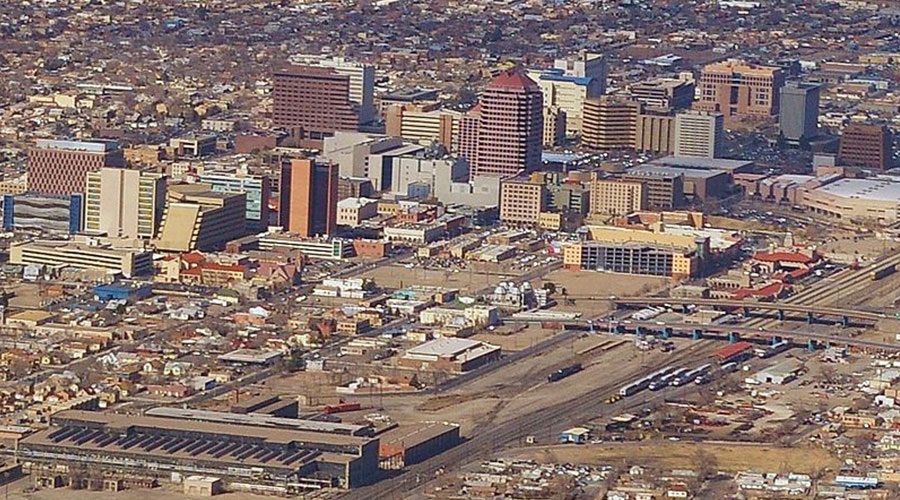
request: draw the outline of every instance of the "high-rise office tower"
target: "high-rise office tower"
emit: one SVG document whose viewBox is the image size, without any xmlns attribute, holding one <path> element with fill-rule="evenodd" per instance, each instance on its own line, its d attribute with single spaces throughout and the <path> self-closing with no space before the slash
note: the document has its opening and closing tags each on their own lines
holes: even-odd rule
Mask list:
<svg viewBox="0 0 900 500">
<path fill-rule="evenodd" d="M 316 55 L 303 55 L 294 57 L 290 60 L 299 64 L 332 69 L 337 73 L 349 77 L 349 99 L 358 109 L 359 125 L 366 124 L 374 120 L 375 116 L 374 96 L 375 74 L 374 66 L 348 60 L 343 57 L 328 57 Z"/>
<path fill-rule="evenodd" d="M 847 166 L 854 166 L 881 171 L 891 168 L 893 149 L 893 132 L 885 125 L 857 124 L 853 123 L 846 126 L 842 132 L 838 157 L 841 164 Z"/>
<path fill-rule="evenodd" d="M 537 70 L 529 70 L 528 76 L 538 84 L 543 93 L 544 106 L 556 106 L 564 111 L 567 117 L 566 126 L 566 134 L 573 135 L 582 133 L 582 115 L 585 100 L 602 96 L 605 92 L 606 87 L 607 69 L 606 59 L 601 55 L 590 54 L 577 59 L 557 59 L 553 68 Z"/>
<path fill-rule="evenodd" d="M 502 72 L 490 82 L 480 97 L 480 122 L 477 141 L 477 149 L 472 168 L 472 176 L 484 176 L 503 177 L 515 175 L 522 171 L 535 169 L 540 166 L 541 160 L 543 128 L 543 99 L 540 87 L 521 71 L 516 69 Z"/>
<path fill-rule="evenodd" d="M 556 59 L 554 63 L 555 68 L 563 71 L 565 75 L 580 78 L 589 78 L 594 79 L 599 87 L 598 90 L 601 95 L 605 93 L 606 89 L 608 74 L 608 65 L 605 56 L 601 54 L 589 53 L 583 53 L 578 58 Z"/>
<path fill-rule="evenodd" d="M 689 111 L 675 115 L 675 141 L 674 152 L 676 156 L 684 156 L 706 158 L 716 158 L 721 156 L 723 152 L 724 136 L 724 116 L 719 112 Z"/>
<path fill-rule="evenodd" d="M 641 104 L 633 99 L 616 96 L 603 96 L 599 98 L 586 100 L 584 104 L 584 119 L 582 137 L 583 144 L 588 147 L 598 149 L 634 149 L 638 118 L 641 113 Z"/>
<path fill-rule="evenodd" d="M 806 148 L 810 140 L 818 136 L 818 114 L 821 85 L 807 82 L 791 81 L 786 84 L 781 93 L 779 124 L 781 136 L 787 144 Z"/>
<path fill-rule="evenodd" d="M 699 84 L 700 92 L 699 101 L 694 104 L 694 109 L 720 112 L 727 116 L 750 116 L 765 117 L 779 114 L 780 91 L 784 84 L 784 77 L 780 68 L 753 65 L 739 60 L 728 60 L 707 65 L 702 70 Z"/>
<path fill-rule="evenodd" d="M 84 230 L 94 232 L 103 232 L 110 236 L 151 239 L 155 237 L 160 226 L 166 199 L 166 176 L 162 174 L 122 168 L 103 168 L 94 172 L 89 172 L 86 176 Z"/>
<path fill-rule="evenodd" d="M 43 195 L 56 195 L 67 196 L 73 193 L 84 193 L 86 174 L 107 167 L 124 167 L 124 154 L 118 143 L 114 141 L 84 141 L 50 140 L 38 139 L 35 147 L 28 152 L 28 188 L 30 192 Z"/>
<path fill-rule="evenodd" d="M 319 163 L 312 159 L 295 159 L 290 162 L 282 173 L 281 208 L 285 231 L 305 237 L 310 237 L 335 234 L 336 220 L 338 196 L 338 166 L 326 163 Z"/>
<path fill-rule="evenodd" d="M 632 98 L 642 103 L 646 110 L 658 113 L 668 113 L 679 110 L 690 108 L 694 99 L 694 82 L 673 78 L 655 78 L 632 84 L 629 88 L 629 92 Z"/>
<path fill-rule="evenodd" d="M 275 126 L 291 130 L 297 133 L 302 139 L 321 140 L 337 131 L 356 131 L 359 126 L 359 117 L 357 108 L 350 99 L 350 76 L 338 73 L 335 69 L 306 66 L 291 66 L 275 72 L 273 90 L 273 121 Z"/>
</svg>

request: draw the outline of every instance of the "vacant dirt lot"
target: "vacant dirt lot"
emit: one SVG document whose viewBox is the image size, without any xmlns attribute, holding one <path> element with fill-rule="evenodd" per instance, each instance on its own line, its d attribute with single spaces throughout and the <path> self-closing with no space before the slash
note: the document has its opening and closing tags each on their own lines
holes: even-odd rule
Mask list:
<svg viewBox="0 0 900 500">
<path fill-rule="evenodd" d="M 714 467 L 718 470 L 733 472 L 748 470 L 768 472 L 780 472 L 785 469 L 794 472 L 812 473 L 817 470 L 836 469 L 841 465 L 839 460 L 822 449 L 809 447 L 799 448 L 746 444 L 716 444 L 662 441 L 638 443 L 607 443 L 595 445 L 568 445 L 516 450 L 512 455 L 517 458 L 530 458 L 538 461 L 559 463 L 610 464 L 634 464 L 667 468 L 688 468 L 698 463 L 698 452 L 714 457 Z"/>
</svg>

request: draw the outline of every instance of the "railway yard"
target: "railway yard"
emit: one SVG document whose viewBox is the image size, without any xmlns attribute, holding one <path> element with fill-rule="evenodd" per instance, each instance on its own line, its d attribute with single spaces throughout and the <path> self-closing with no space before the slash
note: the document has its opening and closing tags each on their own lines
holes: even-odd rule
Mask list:
<svg viewBox="0 0 900 500">
<path fill-rule="evenodd" d="M 185 468 L 172 460 L 186 453 L 205 465 L 196 471 L 224 475 L 229 460 L 242 464 L 251 459 L 271 468 L 262 484 L 312 498 L 382 499 L 399 498 L 451 498 L 510 487 L 560 489 L 579 495 L 608 495 L 620 491 L 689 489 L 696 498 L 710 498 L 749 482 L 763 491 L 782 474 L 810 494 L 829 488 L 857 490 L 850 483 L 880 474 L 877 487 L 890 483 L 891 446 L 895 379 L 900 382 L 900 371 L 893 368 L 900 345 L 895 340 L 900 253 L 873 254 L 853 265 L 833 264 L 823 256 L 782 294 L 767 300 L 741 300 L 715 286 L 739 268 L 751 273 L 771 255 L 795 255 L 797 248 L 772 251 L 772 241 L 764 238 L 750 255 L 712 276 L 687 283 L 665 278 L 560 269 L 557 261 L 536 255 L 540 266 L 493 265 L 462 270 L 405 254 L 374 266 L 359 266 L 342 280 L 373 284 L 399 308 L 424 293 L 445 302 L 411 314 L 395 312 L 367 331 L 337 338 L 300 356 L 298 369 L 280 365 L 242 373 L 246 382 L 180 399 L 141 396 L 124 398 L 110 410 L 141 422 L 142 435 L 118 438 L 90 430 L 84 412 L 63 411 L 50 420 L 50 429 L 22 439 L 18 456 L 32 462 L 31 475 L 46 482 L 35 490 L 27 478 L 14 483 L 11 498 L 55 498 L 43 453 L 72 454 L 69 443 L 150 462 L 159 469 Z M 352 489 L 330 489 L 320 472 L 301 479 L 275 479 L 294 460 L 311 464 L 335 459 L 336 454 L 317 455 L 337 443 L 361 449 L 339 460 L 378 461 L 378 470 L 342 478 Z M 329 429 L 314 421 L 332 421 L 360 437 L 306 433 L 313 452 L 274 448 L 272 443 L 227 445 L 234 431 L 268 438 L 268 425 Z M 288 314 L 305 316 L 354 305 L 355 300 L 316 295 L 316 284 L 280 299 Z M 501 313 L 464 336 L 441 338 L 429 314 L 453 316 L 468 307 L 480 313 L 492 311 L 502 303 Z M 435 349 L 497 349 L 501 355 L 470 366 L 417 361 L 410 353 L 433 344 Z M 186 419 L 208 422 L 210 437 L 190 441 L 175 437 Z M 546 291 L 545 305 L 521 305 L 525 299 L 539 290 Z M 242 426 L 243 432 L 217 427 L 219 421 Z M 230 491 L 241 491 L 241 479 L 230 481 Z M 558 482 L 560 470 L 577 479 Z M 264 492 L 257 487 L 243 490 L 242 496 Z M 53 368 L 38 379 L 54 378 Z M 515 262 L 528 262 L 528 251 Z"/>
</svg>

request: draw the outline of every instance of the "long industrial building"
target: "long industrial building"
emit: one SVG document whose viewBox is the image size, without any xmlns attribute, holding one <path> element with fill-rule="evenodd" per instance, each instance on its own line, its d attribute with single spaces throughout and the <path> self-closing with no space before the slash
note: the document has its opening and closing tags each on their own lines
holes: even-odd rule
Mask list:
<svg viewBox="0 0 900 500">
<path fill-rule="evenodd" d="M 255 486 L 286 494 L 324 487 L 350 488 L 364 485 L 376 479 L 379 465 L 379 439 L 329 432 L 258 425 L 244 415 L 225 423 L 221 421 L 198 421 L 189 416 L 184 418 L 123 415 L 75 410 L 61 412 L 51 417 L 50 428 L 31 435 L 19 442 L 17 458 L 36 477 L 51 474 L 105 474 L 163 480 L 198 475 L 219 477 L 227 483 Z"/>
</svg>

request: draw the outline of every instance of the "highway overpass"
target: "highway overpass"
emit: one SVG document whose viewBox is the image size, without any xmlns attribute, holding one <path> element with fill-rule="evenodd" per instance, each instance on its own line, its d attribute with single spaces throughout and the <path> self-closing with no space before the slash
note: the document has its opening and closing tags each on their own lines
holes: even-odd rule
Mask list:
<svg viewBox="0 0 900 500">
<path fill-rule="evenodd" d="M 805 314 L 809 323 L 813 322 L 815 317 L 826 316 L 838 317 L 846 326 L 851 320 L 871 322 L 876 322 L 886 317 L 883 313 L 823 306 L 805 305 L 787 302 L 766 302 L 694 298 L 648 297 L 626 297 L 568 296 L 569 299 L 607 300 L 619 307 L 637 306 L 637 307 L 658 305 L 673 306 L 702 306 L 728 310 L 741 309 L 746 315 L 751 310 L 759 310 L 774 311 L 778 313 L 779 319 L 784 319 L 785 313 L 800 313 Z"/>
</svg>

